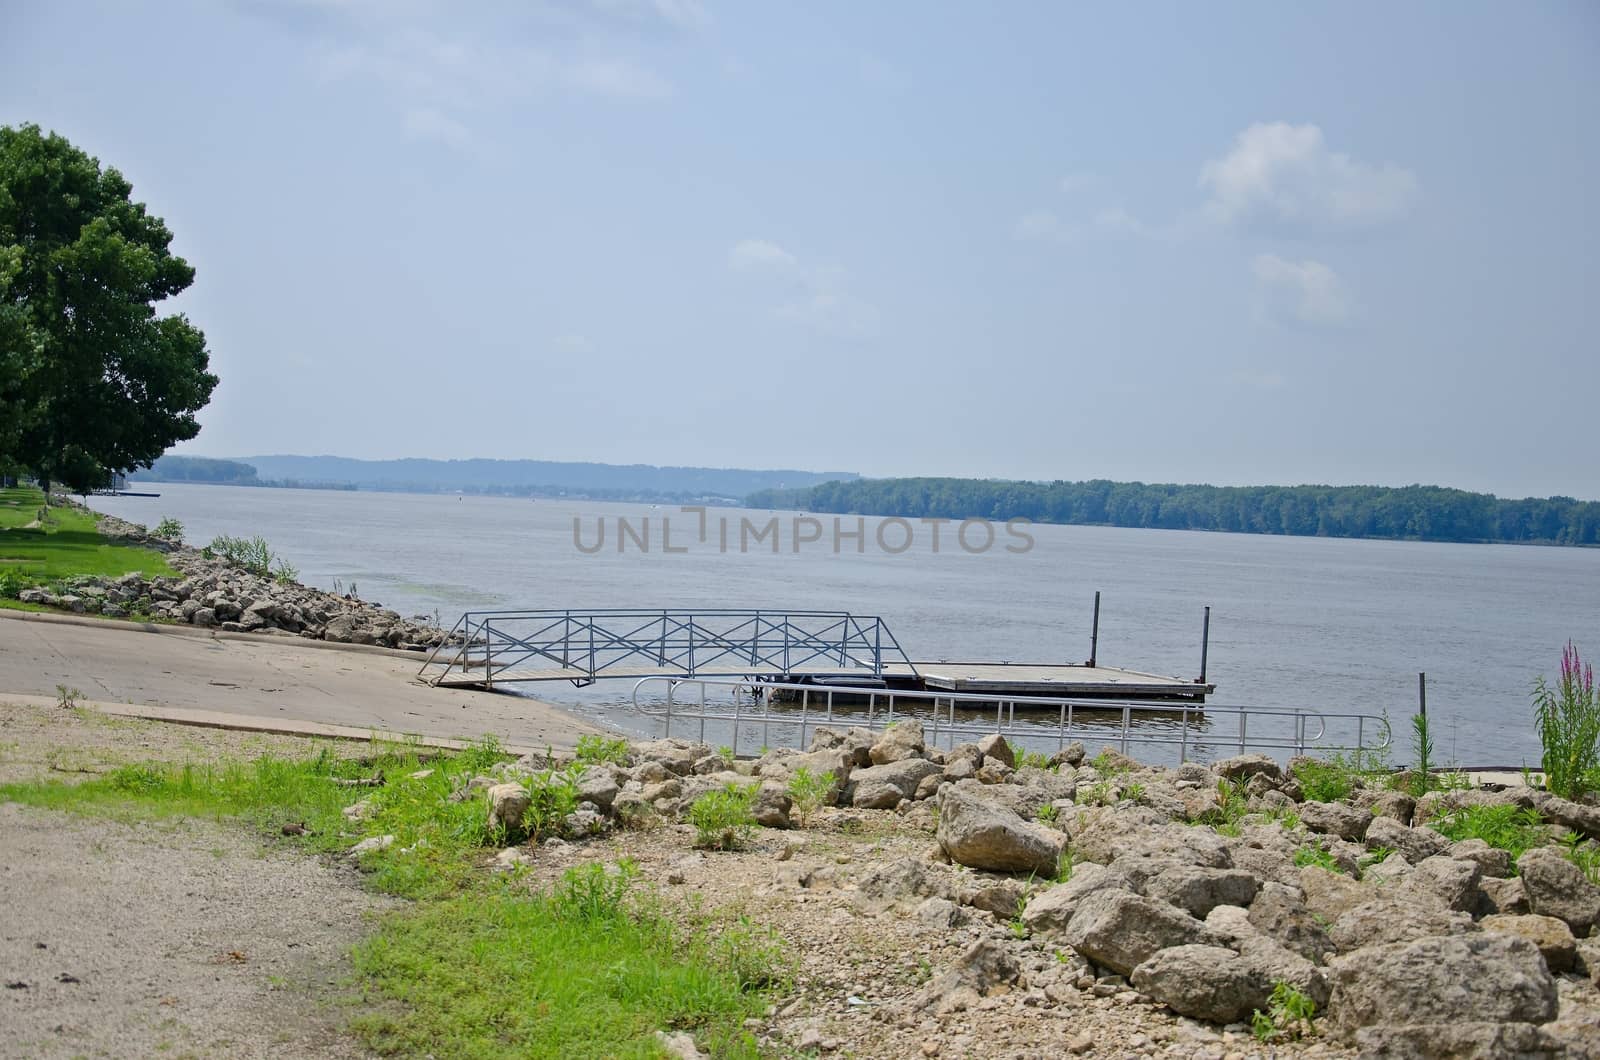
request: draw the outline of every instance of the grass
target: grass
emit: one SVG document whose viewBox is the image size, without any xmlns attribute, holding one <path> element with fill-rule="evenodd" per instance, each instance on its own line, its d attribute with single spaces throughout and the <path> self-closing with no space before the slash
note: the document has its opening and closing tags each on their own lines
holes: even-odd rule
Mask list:
<svg viewBox="0 0 1600 1060">
<path fill-rule="evenodd" d="M 761 948 L 724 943 L 731 925 L 701 924 L 681 927 L 647 902 L 632 901 L 626 868 L 611 875 L 600 865 L 574 867 L 552 891 L 525 895 L 506 885 L 433 903 L 409 916 L 393 917 L 353 954 L 357 969 L 399 1006 L 359 1018 L 358 1031 L 379 1053 L 482 1058 L 514 1056 L 607 1057 L 659 1057 L 655 1030 L 689 1028 L 716 1056 L 755 1057 L 756 1043 L 741 1026 L 743 1018 L 759 1016 L 766 1003 L 759 989 L 774 971 L 768 964 L 753 965 L 746 955 Z"/>
<path fill-rule="evenodd" d="M 20 586 L 47 584 L 78 575 L 113 577 L 135 572 L 150 577 L 175 574 L 163 554 L 149 549 L 107 543 L 98 532 L 95 516 L 78 508 L 49 507 L 41 527 L 29 527 L 44 506 L 44 495 L 39 489 L 19 488 L 0 489 L 0 575 L 9 574 L 8 583 Z M 20 607 L 15 600 L 0 600 L 0 606 Z"/>
<path fill-rule="evenodd" d="M 179 765 L 148 763 L 123 766 L 75 785 L 54 780 L 0 785 L 0 800 L 124 819 L 187 817 L 242 822 L 273 835 L 274 842 L 309 852 L 342 853 L 362 837 L 393 834 L 392 845 L 362 857 L 368 883 L 377 890 L 417 900 L 410 908 L 388 915 L 353 955 L 374 1004 L 355 1017 L 351 1029 L 379 1053 L 480 1058 L 521 1056 L 658 1057 L 656 1029 L 687 1030 L 716 1056 L 754 1057 L 758 1051 L 742 1020 L 762 1014 L 773 992 L 787 986 L 787 955 L 778 937 L 743 917 L 720 914 L 670 915 L 649 893 L 640 894 L 632 865 L 579 864 L 549 890 L 531 890 L 520 873 L 492 875 L 482 869 L 483 854 L 503 839 L 489 831 L 483 798 L 450 801 L 453 792 L 506 757 L 491 739 L 471 748 L 423 762 L 419 747 L 406 744 L 379 746 L 365 759 L 340 758 L 327 747 L 305 758 L 264 755 L 253 760 Z M 549 771 L 526 782 L 549 793 L 549 812 L 559 811 L 569 775 Z M 334 780 L 369 778 L 382 771 L 382 786 L 343 787 Z M 371 813 L 357 822 L 345 818 L 345 808 L 366 801 Z M 283 836 L 283 826 L 304 822 L 309 835 Z"/>
<path fill-rule="evenodd" d="M 1478 805 L 1465 807 L 1429 821 L 1429 826 L 1452 840 L 1479 839 L 1491 846 L 1509 852 L 1513 863 L 1528 849 L 1545 844 L 1547 837 L 1537 812 L 1512 805 Z"/>
<path fill-rule="evenodd" d="M 575 748 L 575 761 L 582 765 L 599 764 L 627 764 L 629 756 L 628 744 L 626 739 L 595 734 L 585 734 L 578 738 Z"/>
</svg>

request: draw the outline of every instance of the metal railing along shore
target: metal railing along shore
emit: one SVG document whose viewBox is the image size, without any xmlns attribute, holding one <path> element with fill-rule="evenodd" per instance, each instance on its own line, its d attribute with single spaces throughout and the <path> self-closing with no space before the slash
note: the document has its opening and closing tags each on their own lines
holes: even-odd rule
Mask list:
<svg viewBox="0 0 1600 1060">
<path fill-rule="evenodd" d="M 898 721 L 911 718 L 922 721 L 929 745 L 949 747 L 996 732 L 1021 749 L 1064 748 L 1073 740 L 1097 740 L 1115 744 L 1125 753 L 1134 745 L 1176 749 L 1178 760 L 1249 751 L 1366 753 L 1388 749 L 1393 738 L 1387 717 L 1374 714 L 1250 706 L 1128 700 L 1021 697 L 724 679 L 653 676 L 636 681 L 631 702 L 639 714 L 662 721 L 663 736 L 692 734 L 705 743 L 709 725 L 715 734 L 731 732 L 730 746 L 737 755 L 743 734 L 759 731 L 760 747 L 809 747 L 808 736 L 818 727 L 861 726 L 877 733 Z"/>
</svg>

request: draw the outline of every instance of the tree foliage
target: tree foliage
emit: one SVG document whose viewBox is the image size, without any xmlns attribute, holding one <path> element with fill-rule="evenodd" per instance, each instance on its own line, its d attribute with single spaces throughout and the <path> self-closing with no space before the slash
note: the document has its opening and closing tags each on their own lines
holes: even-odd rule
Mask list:
<svg viewBox="0 0 1600 1060">
<path fill-rule="evenodd" d="M 1559 497 L 1514 500 L 1435 486 L 1352 486 L 1232 487 L 1093 481 L 1051 483 L 943 478 L 902 478 L 826 483 L 803 490 L 765 491 L 751 495 L 745 503 L 756 508 L 789 508 L 816 512 L 916 518 L 1026 518 L 1037 522 L 1318 536 L 1488 542 L 1534 542 L 1573 545 L 1600 545 L 1600 504 Z"/>
<path fill-rule="evenodd" d="M 157 316 L 155 304 L 182 292 L 193 282 L 194 270 L 170 250 L 172 236 L 163 221 L 132 200 L 129 181 L 56 134 L 44 135 L 37 125 L 0 128 L 0 449 L 0 462 L 26 466 L 46 481 L 56 480 L 83 492 L 103 484 L 108 473 L 149 465 L 172 443 L 194 437 L 199 428 L 193 414 L 206 404 L 218 380 L 209 371 L 204 335 L 181 315 Z"/>
</svg>

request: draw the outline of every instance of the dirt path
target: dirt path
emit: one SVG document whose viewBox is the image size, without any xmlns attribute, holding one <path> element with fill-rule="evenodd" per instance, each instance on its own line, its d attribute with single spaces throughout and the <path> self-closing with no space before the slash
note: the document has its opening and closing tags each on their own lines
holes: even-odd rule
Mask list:
<svg viewBox="0 0 1600 1060">
<path fill-rule="evenodd" d="M 351 1057 L 365 1055 L 339 1030 L 344 1016 L 335 1003 L 349 974 L 346 952 L 366 929 L 368 914 L 387 903 L 361 888 L 353 872 L 301 855 L 273 852 L 237 828 L 194 821 L 131 825 L 5 804 L 0 809 L 0 977 L 1 1056 L 20 1058 L 99 1056 Z"/>
<path fill-rule="evenodd" d="M 337 1002 L 347 991 L 349 947 L 368 930 L 369 915 L 393 903 L 362 888 L 354 869 L 288 851 L 277 851 L 240 826 L 185 819 L 135 824 L 0 803 L 0 1028 L 0 1058 L 103 1057 L 350 1057 L 364 1055 L 341 1030 L 346 1012 Z M 85 779 L 125 763 L 247 757 L 268 752 L 310 754 L 323 744 L 300 739 L 107 717 L 96 712 L 0 702 L 0 782 Z M 357 742 L 326 743 L 335 753 L 360 754 L 368 749 Z"/>
</svg>

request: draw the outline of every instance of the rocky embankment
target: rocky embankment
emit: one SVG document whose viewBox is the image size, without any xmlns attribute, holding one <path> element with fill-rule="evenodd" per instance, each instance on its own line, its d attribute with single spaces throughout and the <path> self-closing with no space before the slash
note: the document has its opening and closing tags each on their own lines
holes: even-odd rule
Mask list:
<svg viewBox="0 0 1600 1060">
<path fill-rule="evenodd" d="M 1294 771 L 1261 754 L 1169 768 L 1144 766 L 1109 749 L 1087 761 L 1081 744 L 1026 766 L 999 735 L 944 751 L 926 746 L 920 725 L 907 721 L 885 732 L 819 730 L 808 752 L 775 750 L 754 761 L 731 762 L 708 746 L 668 740 L 631 745 L 623 761 L 552 773 L 530 759 L 474 781 L 457 796 L 484 798 L 491 822 L 515 828 L 554 782 L 571 784 L 578 807 L 561 825 L 566 837 L 500 852 L 502 866 L 568 859 L 588 845 L 677 832 L 698 799 L 728 786 L 755 787 L 752 815 L 764 828 L 822 830 L 831 817 L 849 821 L 851 834 L 922 836 L 897 857 L 887 837 L 876 840 L 877 856 L 844 879 L 846 856 L 808 862 L 804 831 L 763 862 L 757 893 L 790 891 L 851 905 L 852 915 L 884 918 L 883 935 L 909 923 L 918 937 L 954 935 L 961 945 L 950 967 L 916 985 L 862 1003 L 867 1019 L 816 1016 L 803 1031 L 779 1018 L 764 1032 L 773 1044 L 883 1054 L 884 1036 L 911 1035 L 931 1057 L 952 1039 L 984 1056 L 981 1021 L 1002 1014 L 989 1055 L 1103 1054 L 1244 1056 L 1255 1048 L 1404 1057 L 1600 1057 L 1600 890 L 1572 857 L 1600 840 L 1600 806 L 1570 802 L 1527 786 L 1434 791 L 1419 798 L 1357 776 L 1348 799 L 1308 801 Z M 1454 841 L 1432 826 L 1471 807 L 1516 807 L 1536 839 L 1519 858 L 1480 839 Z M 796 806 L 797 778 L 829 775 L 818 808 Z M 734 854 L 700 855 L 708 882 L 738 874 Z M 779 929 L 799 937 L 830 921 L 824 903 Z M 1302 1000 L 1293 1014 L 1273 1007 L 1274 992 Z M 1027 1031 L 1056 1015 L 1062 1031 Z"/>
<path fill-rule="evenodd" d="M 100 534 L 109 540 L 162 551 L 181 577 L 148 577 L 135 573 L 117 577 L 75 576 L 55 587 L 24 589 L 18 599 L 76 613 L 90 613 L 114 618 L 139 617 L 235 632 L 249 632 L 422 651 L 430 650 L 447 640 L 447 633 L 420 619 L 409 620 L 377 604 L 312 588 L 291 580 L 261 576 L 187 546 L 154 536 L 144 527 L 101 514 L 99 521 Z"/>
</svg>

